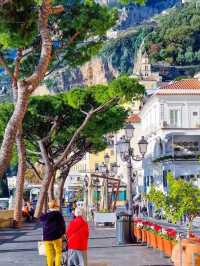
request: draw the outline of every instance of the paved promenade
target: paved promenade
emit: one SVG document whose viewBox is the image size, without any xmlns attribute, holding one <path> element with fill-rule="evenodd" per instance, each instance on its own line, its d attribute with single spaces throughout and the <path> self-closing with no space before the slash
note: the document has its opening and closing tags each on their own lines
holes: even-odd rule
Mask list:
<svg viewBox="0 0 200 266">
<path fill-rule="evenodd" d="M 99 228 L 95 229 L 91 226 L 89 249 L 88 255 L 89 259 L 89 266 L 168 266 L 172 265 L 168 259 L 162 257 L 162 256 L 159 252 L 141 245 L 135 245 L 117 246 L 115 238 L 115 229 Z M 10 229 L 0 230 L 0 266 L 45 266 L 45 261 L 44 257 L 38 255 L 37 250 L 37 243 L 41 238 L 41 228 L 36 224 L 27 224 L 21 229 Z"/>
</svg>

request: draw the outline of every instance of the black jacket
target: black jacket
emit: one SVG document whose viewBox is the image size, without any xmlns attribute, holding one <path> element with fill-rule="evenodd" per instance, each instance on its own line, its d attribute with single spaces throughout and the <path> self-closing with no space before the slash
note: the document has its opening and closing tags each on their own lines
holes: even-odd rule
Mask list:
<svg viewBox="0 0 200 266">
<path fill-rule="evenodd" d="M 40 219 L 43 224 L 43 240 L 55 240 L 61 238 L 61 237 L 65 232 L 65 223 L 64 219 L 62 215 L 59 211 L 55 210 L 56 211 L 50 211 L 45 214 L 42 215 Z"/>
</svg>

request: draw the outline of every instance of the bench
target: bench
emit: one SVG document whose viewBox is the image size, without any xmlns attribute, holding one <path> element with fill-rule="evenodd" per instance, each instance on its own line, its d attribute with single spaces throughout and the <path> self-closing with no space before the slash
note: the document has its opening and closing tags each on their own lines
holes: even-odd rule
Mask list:
<svg viewBox="0 0 200 266">
<path fill-rule="evenodd" d="M 111 223 L 115 225 L 116 227 L 116 214 L 114 213 L 105 213 L 95 212 L 94 215 L 94 222 L 96 226 L 99 224 Z"/>
</svg>

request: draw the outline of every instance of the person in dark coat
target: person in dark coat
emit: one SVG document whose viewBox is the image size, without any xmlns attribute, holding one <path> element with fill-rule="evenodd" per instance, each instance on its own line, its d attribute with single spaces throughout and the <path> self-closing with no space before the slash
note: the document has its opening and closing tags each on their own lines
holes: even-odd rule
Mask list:
<svg viewBox="0 0 200 266">
<path fill-rule="evenodd" d="M 49 209 L 47 213 L 41 215 L 40 219 L 43 225 L 43 239 L 45 243 L 45 248 L 47 259 L 47 265 L 50 266 L 59 266 L 61 265 L 62 243 L 62 237 L 65 233 L 65 222 L 63 217 L 59 209 L 59 206 L 56 200 L 52 200 L 54 201 L 49 202 Z"/>
</svg>

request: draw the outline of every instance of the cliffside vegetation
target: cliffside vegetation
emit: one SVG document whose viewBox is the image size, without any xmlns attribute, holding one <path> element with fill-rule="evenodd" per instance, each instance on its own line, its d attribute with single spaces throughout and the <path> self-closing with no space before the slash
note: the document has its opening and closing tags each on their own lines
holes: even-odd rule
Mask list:
<svg viewBox="0 0 200 266">
<path fill-rule="evenodd" d="M 200 44 L 199 40 L 200 36 L 200 8 L 199 10 L 198 2 L 194 1 L 193 3 L 188 3 L 183 6 L 180 6 L 170 11 L 171 12 L 167 15 L 160 17 L 159 22 L 158 28 L 150 34 L 148 36 L 145 40 L 145 45 L 151 57 L 152 62 L 157 62 L 164 61 L 170 64 L 175 65 L 181 65 L 200 64 Z"/>
<path fill-rule="evenodd" d="M 126 73 L 131 74 L 133 69 L 134 61 L 135 56 L 137 51 L 141 44 L 144 38 L 148 33 L 152 31 L 152 27 L 144 26 L 146 27 L 140 27 L 136 30 L 132 31 L 130 30 L 125 33 L 127 34 L 122 34 L 116 39 L 108 42 L 106 46 L 102 49 L 101 56 L 104 62 L 110 63 L 115 68 L 121 73 Z"/>
</svg>

